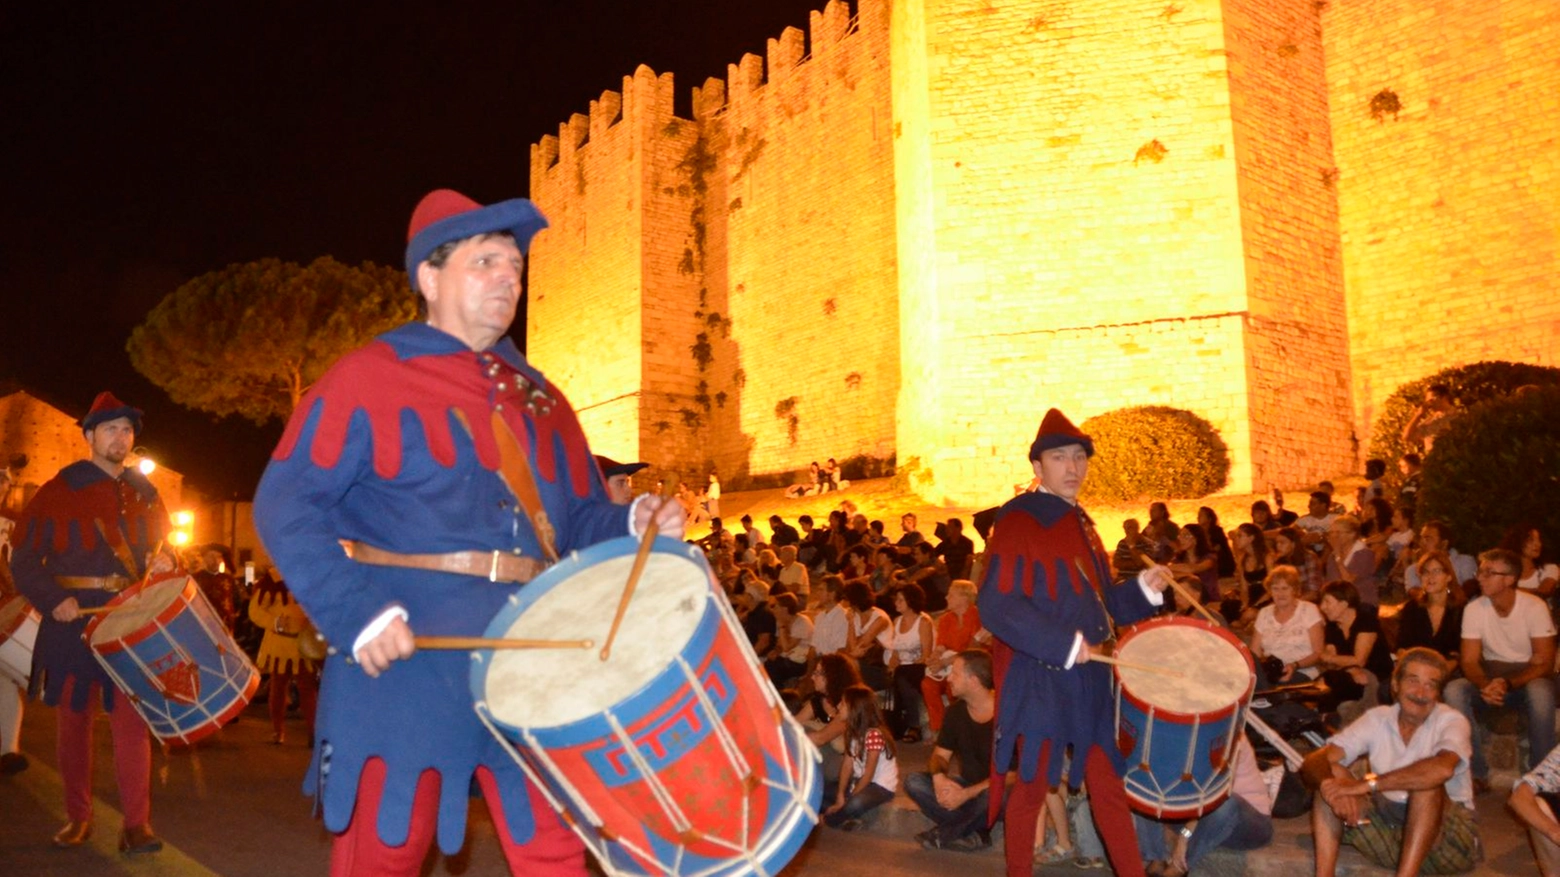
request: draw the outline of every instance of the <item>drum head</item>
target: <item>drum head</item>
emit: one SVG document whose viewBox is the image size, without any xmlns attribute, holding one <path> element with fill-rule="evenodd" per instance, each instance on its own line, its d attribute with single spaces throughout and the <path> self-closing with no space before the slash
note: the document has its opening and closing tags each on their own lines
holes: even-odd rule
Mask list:
<svg viewBox="0 0 1560 877">
<path fill-rule="evenodd" d="M 0 639 L 10 635 L 22 622 L 31 608 L 26 599 L 20 596 L 14 596 L 0 603 Z"/>
<path fill-rule="evenodd" d="M 1138 628 L 1122 641 L 1116 655 L 1122 660 L 1172 669 L 1184 675 L 1176 676 L 1125 666 L 1116 667 L 1122 686 L 1136 698 L 1159 709 L 1187 715 L 1200 715 L 1223 709 L 1241 701 L 1254 683 L 1250 660 L 1235 643 L 1206 628 L 1192 624 L 1159 624 Z"/>
<path fill-rule="evenodd" d="M 707 611 L 717 611 L 711 602 L 715 595 L 707 566 L 683 544 L 661 539 L 652 551 L 606 662 L 599 657 L 635 558 L 637 540 L 623 539 L 601 545 L 561 562 L 521 591 L 519 615 L 503 630 L 488 629 L 488 636 L 523 639 L 590 639 L 594 648 L 499 650 L 492 652 L 481 695 L 495 719 L 510 726 L 536 728 L 562 726 L 596 715 L 636 693 L 662 673 L 681 652 Z M 612 555 L 602 558 L 604 548 Z"/>
<path fill-rule="evenodd" d="M 148 622 L 156 617 L 182 593 L 190 580 L 185 576 L 176 576 L 147 586 L 131 594 L 113 611 L 100 617 L 90 637 L 90 643 L 97 644 L 122 639 L 141 630 Z"/>
</svg>

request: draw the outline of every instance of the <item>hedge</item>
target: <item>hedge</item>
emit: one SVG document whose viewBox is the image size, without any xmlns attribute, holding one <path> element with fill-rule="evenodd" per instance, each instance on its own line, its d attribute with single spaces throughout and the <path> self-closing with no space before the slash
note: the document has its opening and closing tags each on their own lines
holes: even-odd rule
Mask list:
<svg viewBox="0 0 1560 877">
<path fill-rule="evenodd" d="M 1086 420 L 1080 428 L 1092 437 L 1096 450 L 1081 497 L 1087 501 L 1128 502 L 1202 497 L 1219 491 L 1227 484 L 1230 467 L 1228 450 L 1212 424 L 1190 411 L 1162 406 L 1136 406 L 1108 412 Z"/>
</svg>

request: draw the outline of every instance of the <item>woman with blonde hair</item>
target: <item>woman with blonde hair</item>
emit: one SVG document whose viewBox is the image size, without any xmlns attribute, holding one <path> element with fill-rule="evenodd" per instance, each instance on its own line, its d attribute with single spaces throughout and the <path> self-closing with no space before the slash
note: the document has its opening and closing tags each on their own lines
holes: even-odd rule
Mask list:
<svg viewBox="0 0 1560 877">
<path fill-rule="evenodd" d="M 1265 585 L 1272 601 L 1261 609 L 1254 624 L 1250 649 L 1259 660 L 1272 655 L 1283 663 L 1282 673 L 1272 682 L 1281 684 L 1314 679 L 1318 674 L 1324 643 L 1324 621 L 1316 605 L 1300 599 L 1301 574 L 1295 567 L 1283 563 L 1270 569 Z"/>
</svg>

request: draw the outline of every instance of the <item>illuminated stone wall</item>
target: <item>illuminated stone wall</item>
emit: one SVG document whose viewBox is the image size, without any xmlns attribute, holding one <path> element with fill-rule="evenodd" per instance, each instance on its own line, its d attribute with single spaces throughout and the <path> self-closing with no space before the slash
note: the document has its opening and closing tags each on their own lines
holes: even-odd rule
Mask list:
<svg viewBox="0 0 1560 877">
<path fill-rule="evenodd" d="M 694 91 L 692 121 L 672 115 L 672 78 L 643 69 L 532 149 L 532 194 L 555 223 L 533 250 L 530 356 L 570 392 L 599 450 L 685 472 L 713 465 L 729 478 L 801 470 L 809 460 L 862 454 L 920 467 L 918 487 L 933 501 L 978 503 L 999 498 L 1028 476 L 1024 453 L 1045 407 L 1060 406 L 1076 420 L 1132 404 L 1186 407 L 1213 422 L 1232 451 L 1231 491 L 1300 486 L 1354 469 L 1376 403 L 1402 382 L 1449 365 L 1494 357 L 1554 364 L 1560 309 L 1552 292 L 1557 240 L 1555 110 L 1560 109 L 1560 15 L 1553 3 L 1320 3 L 1298 0 L 861 0 L 833 3 L 740 62 Z M 1396 117 L 1370 118 L 1370 97 L 1390 86 L 1404 102 Z"/>
<path fill-rule="evenodd" d="M 1560 366 L 1560 302 L 1555 279 L 1560 273 L 1560 33 L 1560 5 L 1550 0 L 1493 2 L 1489 0 L 1375 0 L 1369 3 L 1331 2 L 1322 17 L 1326 56 L 1354 369 L 1354 398 L 1362 433 L 1382 401 L 1402 383 L 1449 366 L 1494 358 Z M 1373 118 L 1371 104 L 1378 95 L 1379 118 Z"/>
</svg>

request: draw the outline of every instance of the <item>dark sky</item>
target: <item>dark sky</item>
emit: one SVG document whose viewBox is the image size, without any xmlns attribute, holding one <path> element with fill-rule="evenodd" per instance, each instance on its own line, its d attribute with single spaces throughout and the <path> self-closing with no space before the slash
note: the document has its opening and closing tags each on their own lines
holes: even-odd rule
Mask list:
<svg viewBox="0 0 1560 877">
<path fill-rule="evenodd" d="M 231 263 L 273 257 L 304 263 L 326 253 L 353 265 L 366 259 L 399 266 L 410 210 L 425 191 L 446 185 L 486 202 L 526 193 L 529 146 L 642 64 L 676 74 L 678 107 L 687 107 L 689 90 L 792 25 L 802 28 L 825 0 L 574 0 L 570 2 L 340 3 L 273 2 L 16 4 L 0 15 L 0 99 L 4 121 L 4 185 L 0 211 L 8 318 L 0 353 L 0 373 L 74 414 L 81 414 L 96 392 L 107 387 L 148 412 L 143 444 L 211 496 L 247 498 L 281 426 L 224 420 L 177 406 L 130 367 L 123 345 L 150 307 L 187 280 Z"/>
</svg>

